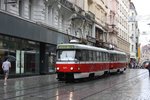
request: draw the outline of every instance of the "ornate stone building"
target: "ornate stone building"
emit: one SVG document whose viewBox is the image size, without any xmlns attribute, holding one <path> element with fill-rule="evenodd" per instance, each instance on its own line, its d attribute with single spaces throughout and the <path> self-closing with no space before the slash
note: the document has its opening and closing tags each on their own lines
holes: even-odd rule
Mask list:
<svg viewBox="0 0 150 100">
<path fill-rule="evenodd" d="M 130 3 L 130 7 L 129 22 L 129 34 L 130 48 L 130 59 L 133 59 L 138 60 L 138 47 L 139 41 L 138 36 L 139 38 L 139 33 L 138 22 L 136 20 L 137 13 L 134 5 L 131 1 Z"/>
<path fill-rule="evenodd" d="M 107 19 L 107 15 L 108 9 L 107 0 L 89 0 L 85 1 L 87 2 L 86 8 L 87 6 L 86 10 L 90 12 L 95 16 L 93 20 L 95 24 L 94 29 L 95 27 L 94 31 L 95 29 L 95 34 L 96 42 L 95 46 L 103 47 L 105 48 L 109 48 L 108 35 L 108 28 Z"/>
<path fill-rule="evenodd" d="M 8 55 L 12 55 L 16 57 L 16 61 L 12 63 L 13 68 L 10 74 L 15 75 L 30 75 L 41 74 L 54 73 L 55 69 L 54 67 L 56 55 L 56 48 L 57 44 L 62 43 L 68 43 L 72 39 L 80 40 L 79 41 L 88 45 L 92 45 L 105 48 L 109 48 L 110 44 L 114 46 L 118 49 L 123 51 L 128 52 L 129 45 L 128 34 L 128 14 L 129 0 L 0 0 L 0 59 L 0 65 L 4 56 Z"/>
<path fill-rule="evenodd" d="M 118 21 L 117 19 L 118 23 L 118 35 L 117 39 L 118 41 L 117 43 L 118 47 L 120 50 L 125 52 L 129 54 L 130 53 L 130 49 L 128 48 L 130 48 L 129 37 L 129 24 L 128 20 L 129 14 L 129 6 L 130 2 L 129 1 L 131 0 L 118 0 L 119 4 L 118 2 L 118 8 L 117 15 L 118 13 L 117 17 L 118 15 Z"/>
<path fill-rule="evenodd" d="M 109 29 L 108 31 L 109 35 L 109 42 L 112 47 L 112 48 L 117 49 L 118 47 L 117 43 L 118 44 L 117 42 L 118 40 L 117 41 L 118 31 L 118 24 L 117 19 L 118 21 L 118 16 L 117 12 L 118 8 L 117 10 L 119 4 L 118 0 L 110 0 L 108 3 L 108 8 L 107 21 Z"/>
<path fill-rule="evenodd" d="M 58 43 L 68 43 L 72 39 L 76 39 L 87 44 L 91 45 L 95 45 L 95 35 L 94 20 L 93 22 L 94 17 L 92 13 L 84 11 L 85 1 L 79 0 L 0 0 L 0 39 L 0 65 L 4 56 L 8 55 L 12 55 L 16 57 L 16 61 L 12 63 L 12 68 L 11 75 L 30 75 L 41 74 L 54 73 L 55 69 L 54 67 L 56 55 L 56 47 Z"/>
</svg>

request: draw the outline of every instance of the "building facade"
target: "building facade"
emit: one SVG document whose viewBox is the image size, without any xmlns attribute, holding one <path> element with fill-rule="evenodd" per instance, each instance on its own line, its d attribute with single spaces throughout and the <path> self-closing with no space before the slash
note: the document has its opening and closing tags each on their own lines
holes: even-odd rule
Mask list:
<svg viewBox="0 0 150 100">
<path fill-rule="evenodd" d="M 71 39 L 75 39 L 79 41 L 88 45 L 92 45 L 105 48 L 109 48 L 110 44 L 123 51 L 128 52 L 129 45 L 128 41 L 128 25 L 127 21 L 128 13 L 127 15 L 128 9 L 128 0 L 112 0 L 109 2 L 106 0 L 0 0 L 0 61 L 1 65 L 5 56 L 13 56 L 15 59 L 15 61 L 12 61 L 12 68 L 10 72 L 11 75 L 27 75 L 46 74 L 56 72 L 54 67 L 56 58 L 56 50 L 57 44 L 64 43 L 68 43 Z"/>
<path fill-rule="evenodd" d="M 122 51 L 124 51 L 129 54 L 130 53 L 130 49 L 128 48 L 130 48 L 129 37 L 129 25 L 128 21 L 129 13 L 129 2 L 130 4 L 129 0 L 118 0 L 119 3 L 118 8 L 117 15 L 118 13 L 118 38 L 117 36 L 118 43 L 117 41 L 118 45 L 117 43 L 119 49 Z"/>
<path fill-rule="evenodd" d="M 142 46 L 141 51 L 141 61 L 140 59 L 141 64 L 145 61 L 149 61 L 150 59 L 150 44 L 149 44 Z"/>
<path fill-rule="evenodd" d="M 139 40 L 138 36 L 139 38 L 139 33 L 138 22 L 136 20 L 137 13 L 134 5 L 133 2 L 130 1 L 130 10 L 129 14 L 130 12 L 129 17 L 129 34 L 130 48 L 130 60 L 131 64 L 133 62 L 138 62 L 139 61 L 138 52 Z"/>
<path fill-rule="evenodd" d="M 10 55 L 16 58 L 16 60 L 11 62 L 12 63 L 12 67 L 10 73 L 12 75 L 29 75 L 42 74 L 53 73 L 55 72 L 54 63 L 55 65 L 56 52 L 56 48 L 57 44 L 62 43 L 67 43 L 72 39 L 84 40 L 84 39 L 88 37 L 88 43 L 92 45 L 93 41 L 93 22 L 88 19 L 88 17 L 84 16 L 83 8 L 84 2 L 82 1 L 76 2 L 78 1 L 69 0 L 71 1 L 62 0 L 58 1 L 54 0 L 9 0 L 0 0 L 0 39 L 0 64 L 2 64 L 4 57 Z"/>
<path fill-rule="evenodd" d="M 95 29 L 95 36 L 96 42 L 95 46 L 106 48 L 109 48 L 109 44 L 108 37 L 109 37 L 108 30 L 107 15 L 108 11 L 108 4 L 107 0 L 87 0 L 87 10 L 92 13 L 94 14 L 95 18 L 94 17 L 95 27 L 94 25 Z"/>
<path fill-rule="evenodd" d="M 118 11 L 117 7 L 118 9 L 118 4 L 119 4 L 118 0 L 110 0 L 108 3 L 108 8 L 107 21 L 109 29 L 108 28 L 109 38 L 109 42 L 111 47 L 115 49 L 117 48 L 117 47 L 118 42 L 117 44 L 118 39 L 117 41 L 118 31 L 118 21 L 117 23 L 118 18 L 117 9 Z"/>
</svg>

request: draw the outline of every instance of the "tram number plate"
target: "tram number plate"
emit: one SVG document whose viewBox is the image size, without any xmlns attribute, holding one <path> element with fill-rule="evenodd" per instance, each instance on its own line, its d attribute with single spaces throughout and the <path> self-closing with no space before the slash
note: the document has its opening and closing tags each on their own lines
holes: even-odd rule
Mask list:
<svg viewBox="0 0 150 100">
<path fill-rule="evenodd" d="M 63 69 L 67 69 L 67 67 L 63 67 Z"/>
</svg>

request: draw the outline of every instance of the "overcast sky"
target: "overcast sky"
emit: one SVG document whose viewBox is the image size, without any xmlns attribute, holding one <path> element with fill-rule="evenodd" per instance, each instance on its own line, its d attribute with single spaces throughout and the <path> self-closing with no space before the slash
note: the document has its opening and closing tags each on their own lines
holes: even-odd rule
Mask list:
<svg viewBox="0 0 150 100">
<path fill-rule="evenodd" d="M 149 23 L 150 23 L 150 0 L 131 0 L 134 4 L 137 12 L 138 14 L 137 18 L 138 22 L 141 35 L 140 36 L 140 43 L 143 45 L 148 44 L 148 41 L 150 41 L 150 25 L 146 25 Z M 144 34 L 142 33 L 145 32 Z"/>
</svg>

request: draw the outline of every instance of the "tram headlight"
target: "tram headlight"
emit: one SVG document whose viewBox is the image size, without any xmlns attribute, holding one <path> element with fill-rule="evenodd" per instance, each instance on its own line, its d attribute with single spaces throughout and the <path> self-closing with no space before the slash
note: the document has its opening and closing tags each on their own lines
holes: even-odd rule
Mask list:
<svg viewBox="0 0 150 100">
<path fill-rule="evenodd" d="M 58 70 L 59 70 L 59 67 L 55 68 Z"/>
<path fill-rule="evenodd" d="M 73 70 L 73 67 L 71 67 L 70 70 Z"/>
<path fill-rule="evenodd" d="M 80 70 L 80 67 L 78 67 L 78 70 Z"/>
</svg>

